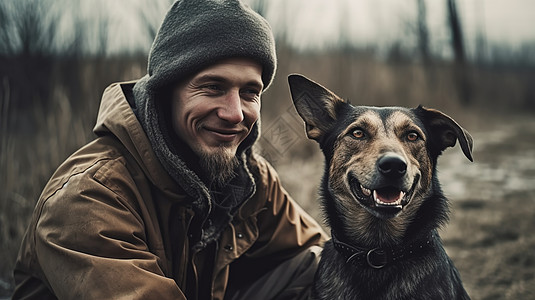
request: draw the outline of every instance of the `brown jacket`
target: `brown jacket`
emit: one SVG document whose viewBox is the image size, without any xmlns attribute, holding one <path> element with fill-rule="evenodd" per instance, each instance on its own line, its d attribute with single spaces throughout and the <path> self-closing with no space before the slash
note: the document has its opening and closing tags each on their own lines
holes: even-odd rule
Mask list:
<svg viewBox="0 0 535 300">
<path fill-rule="evenodd" d="M 211 299 L 223 299 L 229 280 L 245 280 L 312 245 L 321 243 L 326 238 L 319 225 L 293 201 L 282 187 L 275 172 L 266 161 L 258 157 L 249 159 L 256 165 L 256 191 L 253 197 L 242 205 L 230 224 L 222 233 L 212 251 L 206 249 L 196 252 L 190 247 L 188 235 L 194 214 L 188 194 L 179 188 L 158 161 L 143 130 L 126 99 L 122 87 L 127 83 L 111 85 L 104 93 L 95 129 L 99 137 L 76 152 L 61 165 L 47 184 L 38 201 L 19 253 L 14 273 L 17 286 L 13 298 L 45 299 L 180 299 L 202 297 L 195 291 L 204 277 L 202 263 L 213 261 L 213 269 L 208 273 Z"/>
</svg>

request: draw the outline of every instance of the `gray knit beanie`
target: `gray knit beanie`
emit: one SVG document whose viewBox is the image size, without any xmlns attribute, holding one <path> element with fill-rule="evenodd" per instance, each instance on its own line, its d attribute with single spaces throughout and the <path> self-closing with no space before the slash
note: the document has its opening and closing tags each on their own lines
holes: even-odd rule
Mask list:
<svg viewBox="0 0 535 300">
<path fill-rule="evenodd" d="M 251 58 L 262 65 L 262 78 L 265 89 L 271 84 L 276 68 L 276 55 L 274 38 L 270 27 L 266 20 L 247 6 L 236 0 L 177 0 L 168 12 L 163 21 L 150 51 L 148 62 L 148 80 L 146 85 L 147 93 L 152 94 L 158 92 L 160 88 L 180 81 L 223 59 L 239 57 Z"/>
</svg>

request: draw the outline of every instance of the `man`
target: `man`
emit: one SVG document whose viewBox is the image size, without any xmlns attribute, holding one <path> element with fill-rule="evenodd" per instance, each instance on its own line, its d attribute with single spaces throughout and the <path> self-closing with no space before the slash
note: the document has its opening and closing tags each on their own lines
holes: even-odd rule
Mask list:
<svg viewBox="0 0 535 300">
<path fill-rule="evenodd" d="M 274 40 L 267 21 L 236 0 L 185 0 L 174 3 L 165 18 L 149 54 L 148 74 L 139 81 L 112 85 L 104 93 L 94 133 L 99 137 L 75 153 L 58 168 L 40 197 L 20 250 L 14 274 L 17 286 L 12 298 L 56 299 L 294 299 L 306 296 L 316 268 L 318 247 L 326 237 L 318 224 L 291 199 L 282 187 L 275 172 L 264 159 L 252 153 L 252 147 L 259 135 L 260 94 L 271 84 L 276 65 Z"/>
</svg>

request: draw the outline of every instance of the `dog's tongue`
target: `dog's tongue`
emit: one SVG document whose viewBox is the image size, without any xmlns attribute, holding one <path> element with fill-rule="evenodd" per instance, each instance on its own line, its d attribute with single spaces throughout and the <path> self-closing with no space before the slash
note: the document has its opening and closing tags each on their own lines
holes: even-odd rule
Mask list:
<svg viewBox="0 0 535 300">
<path fill-rule="evenodd" d="M 382 188 L 384 189 L 374 190 L 374 198 L 379 201 L 385 203 L 392 203 L 396 202 L 401 199 L 404 195 L 405 194 L 401 191 L 397 189 L 393 188 Z"/>
</svg>

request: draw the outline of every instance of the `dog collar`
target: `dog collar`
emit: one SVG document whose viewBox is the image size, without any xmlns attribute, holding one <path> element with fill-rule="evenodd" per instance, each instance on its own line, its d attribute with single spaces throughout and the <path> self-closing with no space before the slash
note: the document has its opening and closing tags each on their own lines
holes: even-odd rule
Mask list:
<svg viewBox="0 0 535 300">
<path fill-rule="evenodd" d="M 420 255 L 432 247 L 435 236 L 434 230 L 432 233 L 424 238 L 418 239 L 408 245 L 402 244 L 396 247 L 389 247 L 385 248 L 379 247 L 372 248 L 358 247 L 345 243 L 339 240 L 333 232 L 332 235 L 332 239 L 331 240 L 335 249 L 344 257 L 347 263 L 352 263 L 358 266 L 368 266 L 375 269 L 380 269 L 389 264 L 395 263 L 407 258 Z"/>
</svg>

